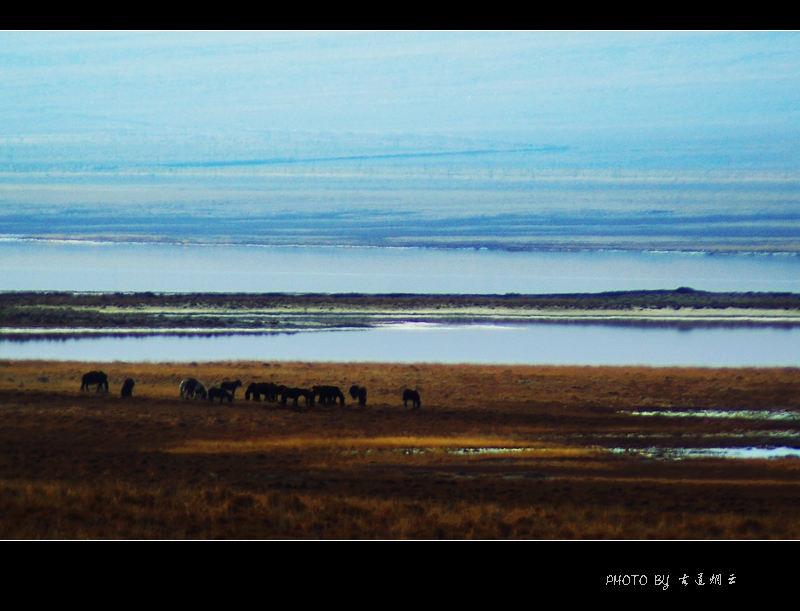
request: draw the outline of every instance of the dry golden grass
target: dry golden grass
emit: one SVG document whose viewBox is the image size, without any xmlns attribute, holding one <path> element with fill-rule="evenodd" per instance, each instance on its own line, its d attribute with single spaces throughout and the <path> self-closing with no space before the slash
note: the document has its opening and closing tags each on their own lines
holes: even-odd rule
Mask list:
<svg viewBox="0 0 800 611">
<path fill-rule="evenodd" d="M 486 436 L 427 437 L 409 436 L 401 436 L 368 438 L 350 437 L 339 438 L 327 437 L 292 437 L 277 439 L 266 438 L 243 441 L 193 440 L 167 451 L 174 453 L 234 454 L 252 452 L 262 452 L 277 448 L 307 451 L 323 449 L 334 450 L 350 450 L 357 452 L 403 450 L 407 452 L 432 452 L 454 450 L 463 450 L 467 453 L 491 452 L 495 450 L 501 452 L 506 450 L 516 452 L 523 456 L 534 456 L 538 458 L 558 458 L 584 456 L 599 452 L 588 448 L 560 447 L 527 441 L 516 441 L 512 439 Z"/>
<path fill-rule="evenodd" d="M 165 539 L 188 538 L 214 539 L 283 538 L 388 539 L 493 539 L 506 538 L 568 539 L 763 538 L 797 539 L 797 526 L 790 521 L 772 516 L 700 515 L 693 511 L 665 512 L 633 510 L 620 506 L 601 508 L 556 502 L 527 507 L 511 507 L 489 501 L 409 500 L 332 496 L 290 491 L 255 493 L 238 491 L 232 488 L 145 487 L 122 484 L 70 485 L 51 483 L 29 484 L 1 481 L 0 502 L 4 518 L 0 524 L 0 537 L 7 539 Z"/>
<path fill-rule="evenodd" d="M 611 452 L 610 448 L 741 445 L 799 445 L 796 422 L 636 417 L 624 411 L 659 408 L 695 408 L 800 410 L 800 369 L 740 369 L 478 366 L 223 362 L 190 364 L 80 363 L 0 361 L 0 536 L 4 538 L 340 538 L 741 539 L 799 539 L 800 459 L 659 461 L 633 452 Z M 233 405 L 178 399 L 178 383 L 191 375 L 211 385 L 223 380 L 270 381 L 295 386 L 359 384 L 368 388 L 369 405 L 315 406 L 309 410 L 273 403 L 244 401 L 244 389 L 238 389 Z M 111 393 L 79 392 L 81 374 L 95 368 L 109 373 Z M 405 387 L 421 390 L 422 410 L 405 409 L 400 398 Z M 126 376 L 137 380 L 132 399 L 121 400 L 118 390 Z"/>
</svg>

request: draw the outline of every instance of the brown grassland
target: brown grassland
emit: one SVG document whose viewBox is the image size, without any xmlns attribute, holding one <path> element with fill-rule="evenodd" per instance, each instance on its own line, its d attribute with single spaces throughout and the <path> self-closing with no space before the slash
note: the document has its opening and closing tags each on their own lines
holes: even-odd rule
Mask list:
<svg viewBox="0 0 800 611">
<path fill-rule="evenodd" d="M 800 423 L 793 420 L 647 416 L 626 413 L 642 409 L 800 410 L 800 369 L 739 369 L 223 362 L 191 364 L 87 363 L 0 361 L 0 537 L 7 539 L 437 539 L 800 539 L 800 460 L 793 458 L 759 459 L 691 458 L 672 460 L 635 450 L 656 447 L 800 446 Z M 225 379 L 274 382 L 294 386 L 359 384 L 368 388 L 368 404 L 362 408 L 348 396 L 346 405 L 305 407 L 244 400 L 244 388 L 238 389 L 233 404 L 179 399 L 178 383 L 191 375 L 210 385 Z M 110 393 L 80 392 L 81 373 L 98 368 L 109 373 Z M 422 409 L 404 408 L 400 395 L 405 388 L 420 390 Z M 132 398 L 122 399 L 118 391 L 127 376 L 136 380 Z"/>
</svg>

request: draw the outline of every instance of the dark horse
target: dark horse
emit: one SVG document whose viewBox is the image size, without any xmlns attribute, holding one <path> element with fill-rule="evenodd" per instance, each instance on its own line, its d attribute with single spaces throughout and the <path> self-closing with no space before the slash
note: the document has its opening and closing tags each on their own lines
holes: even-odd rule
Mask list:
<svg viewBox="0 0 800 611">
<path fill-rule="evenodd" d="M 311 391 L 315 396 L 319 396 L 319 402 L 326 405 L 331 404 L 335 405 L 338 398 L 341 405 L 344 405 L 345 399 L 344 395 L 340 389 L 336 386 L 314 386 Z"/>
<path fill-rule="evenodd" d="M 353 400 L 358 400 L 359 405 L 366 405 L 367 391 L 365 387 L 359 387 L 358 385 L 354 385 L 349 388 L 349 393 Z"/>
<path fill-rule="evenodd" d="M 407 402 L 412 400 L 412 409 L 419 409 L 421 406 L 421 401 L 419 393 L 417 391 L 406 389 L 403 393 L 402 399 L 406 408 L 407 406 Z"/>
<path fill-rule="evenodd" d="M 220 384 L 220 388 L 225 391 L 227 391 L 234 395 L 237 388 L 243 386 L 242 381 L 238 379 L 232 382 L 230 381 L 224 381 Z"/>
<path fill-rule="evenodd" d="M 134 378 L 127 378 L 124 382 L 121 391 L 121 397 L 132 397 L 132 390 L 135 384 Z"/>
<path fill-rule="evenodd" d="M 282 393 L 281 399 L 281 403 L 285 405 L 287 404 L 287 399 L 293 399 L 293 405 L 297 407 L 299 398 L 304 396 L 307 408 L 313 406 L 315 396 L 313 391 L 301 388 L 285 388 Z"/>
<path fill-rule="evenodd" d="M 266 400 L 272 402 L 277 401 L 279 395 L 285 390 L 285 386 L 279 386 L 273 383 L 258 383 L 252 382 L 247 388 L 245 394 L 245 399 L 249 401 L 251 397 L 256 401 L 260 401 L 262 394 Z"/>
<path fill-rule="evenodd" d="M 214 386 L 207 390 L 208 400 L 212 403 L 215 398 L 220 398 L 220 404 L 226 398 L 231 404 L 234 397 L 232 393 L 219 387 Z"/>
<path fill-rule="evenodd" d="M 81 391 L 88 390 L 90 385 L 97 385 L 97 392 L 100 392 L 102 388 L 107 393 L 109 389 L 108 377 L 107 374 L 101 371 L 92 371 L 82 375 L 82 380 Z"/>
</svg>

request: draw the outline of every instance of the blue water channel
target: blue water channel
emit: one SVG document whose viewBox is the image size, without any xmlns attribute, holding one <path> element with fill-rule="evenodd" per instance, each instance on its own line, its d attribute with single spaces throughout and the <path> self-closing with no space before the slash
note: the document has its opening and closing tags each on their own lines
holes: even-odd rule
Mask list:
<svg viewBox="0 0 800 611">
<path fill-rule="evenodd" d="M 0 359 L 28 359 L 73 360 L 97 362 L 120 361 L 181 362 L 226 360 L 439 363 L 689 366 L 728 367 L 800 366 L 800 328 L 755 327 L 679 329 L 598 325 L 539 324 L 519 325 L 457 325 L 401 324 L 370 329 L 337 331 L 311 331 L 288 334 L 259 335 L 108 337 L 58 340 L 0 341 Z"/>
<path fill-rule="evenodd" d="M 194 245 L 29 241 L 0 237 L 0 290 L 206 292 L 447 293 L 493 294 L 594 292 L 624 290 L 673 289 L 683 286 L 712 291 L 779 291 L 800 292 L 800 256 L 788 254 L 711 255 L 702 253 L 633 251 L 513 252 L 497 250 L 409 248 L 217 246 Z"/>
<path fill-rule="evenodd" d="M 800 257 L 793 255 L 711 255 L 700 253 L 629 251 L 517 252 L 494 250 L 393 248 L 218 246 L 97 242 L 28 241 L 7 237 L 0 239 L 0 290 L 75 291 L 251 292 L 471 293 L 476 294 L 596 292 L 613 290 L 666 289 L 683 286 L 712 291 L 800 291 Z M 670 366 L 800 366 L 800 330 L 789 328 L 697 328 L 689 330 L 595 325 L 532 324 L 528 325 L 425 325 L 403 324 L 384 328 L 287 334 L 198 337 L 159 336 L 86 338 L 61 340 L 0 341 L 0 359 L 45 359 L 95 361 L 131 361 L 276 360 Z"/>
</svg>

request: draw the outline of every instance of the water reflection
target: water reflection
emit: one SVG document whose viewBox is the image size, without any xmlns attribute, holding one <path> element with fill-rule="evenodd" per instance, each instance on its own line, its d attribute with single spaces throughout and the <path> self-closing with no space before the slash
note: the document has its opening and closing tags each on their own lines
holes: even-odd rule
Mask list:
<svg viewBox="0 0 800 611">
<path fill-rule="evenodd" d="M 691 409 L 687 410 L 661 410 L 639 411 L 620 411 L 619 413 L 638 416 L 685 417 L 735 419 L 792 421 L 800 420 L 800 413 L 789 410 L 730 410 L 708 409 Z"/>
<path fill-rule="evenodd" d="M 542 450 L 534 448 L 508 447 L 472 447 L 470 448 L 463 448 L 448 450 L 449 454 L 464 455 L 500 454 L 511 453 L 520 453 L 526 450 L 534 452 Z"/>
<path fill-rule="evenodd" d="M 689 330 L 582 325 L 536 324 L 524 325 L 460 325 L 402 324 L 385 327 L 357 330 L 301 332 L 292 334 L 175 337 L 169 336 L 80 338 L 62 340 L 0 341 L 0 358 L 93 361 L 175 361 L 180 362 L 230 360 L 364 362 L 608 365 L 693 366 L 800 366 L 800 328 L 700 328 Z"/>
<path fill-rule="evenodd" d="M 617 448 L 611 450 L 617 453 L 632 453 L 652 458 L 678 460 L 684 459 L 709 457 L 714 458 L 747 459 L 765 459 L 793 457 L 800 457 L 800 449 L 788 447 L 764 447 L 704 448 L 675 448 L 653 447 L 641 449 Z"/>
</svg>

